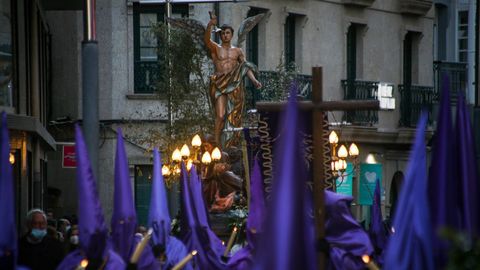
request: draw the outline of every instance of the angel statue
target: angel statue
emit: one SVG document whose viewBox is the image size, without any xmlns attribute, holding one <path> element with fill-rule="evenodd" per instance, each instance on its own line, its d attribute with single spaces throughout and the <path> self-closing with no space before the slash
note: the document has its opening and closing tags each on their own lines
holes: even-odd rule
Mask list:
<svg viewBox="0 0 480 270">
<path fill-rule="evenodd" d="M 258 90 L 263 86 L 255 77 L 257 70 L 255 65 L 246 61 L 244 53 L 240 47 L 250 30 L 254 28 L 256 24 L 262 20 L 265 14 L 260 14 L 250 17 L 243 21 L 238 34 L 237 46 L 232 46 L 232 41 L 234 30 L 230 25 L 221 25 L 220 32 L 221 45 L 211 40 L 212 29 L 217 26 L 217 16 L 210 12 L 210 20 L 205 28 L 202 23 L 192 19 L 170 19 L 171 25 L 183 28 L 190 33 L 196 42 L 200 43 L 208 49 L 209 55 L 213 61 L 214 67 L 214 72 L 210 77 L 210 87 L 209 92 L 215 115 L 215 125 L 214 134 L 217 144 L 229 147 L 238 144 L 240 137 L 240 132 L 224 132 L 222 140 L 222 130 L 241 127 L 245 101 L 244 94 L 244 77 L 247 76 Z M 199 33 L 203 33 L 203 37 L 199 37 Z"/>
</svg>

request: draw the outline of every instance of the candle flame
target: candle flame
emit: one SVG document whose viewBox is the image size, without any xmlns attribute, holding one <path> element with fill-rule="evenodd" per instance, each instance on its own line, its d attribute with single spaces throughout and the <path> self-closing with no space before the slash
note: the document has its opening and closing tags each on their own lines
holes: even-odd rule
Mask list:
<svg viewBox="0 0 480 270">
<path fill-rule="evenodd" d="M 193 147 L 200 147 L 202 143 L 201 140 L 200 136 L 197 133 L 193 138 L 191 143 Z"/>
<path fill-rule="evenodd" d="M 193 250 L 191 253 L 192 256 L 194 256 L 198 253 L 197 250 Z"/>
<path fill-rule="evenodd" d="M 236 232 L 237 231 L 237 227 L 234 227 L 233 231 Z"/>
<path fill-rule="evenodd" d="M 88 260 L 87 259 L 83 259 L 80 264 L 81 267 L 86 268 L 88 265 Z"/>
<path fill-rule="evenodd" d="M 362 261 L 366 264 L 368 264 L 370 261 L 370 256 L 366 254 L 362 256 Z"/>
</svg>

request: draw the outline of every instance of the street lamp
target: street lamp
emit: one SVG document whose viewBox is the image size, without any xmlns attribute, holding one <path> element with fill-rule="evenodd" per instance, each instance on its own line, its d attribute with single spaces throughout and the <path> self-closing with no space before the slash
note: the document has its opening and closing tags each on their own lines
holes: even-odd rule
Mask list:
<svg viewBox="0 0 480 270">
<path fill-rule="evenodd" d="M 217 147 L 213 149 L 211 153 L 206 151 L 201 155 L 201 159 L 198 161 L 201 146 L 202 142 L 199 135 L 197 134 L 191 139 L 191 146 L 193 149 L 193 154 L 192 152 L 187 144 L 183 144 L 182 148 L 175 148 L 171 156 L 171 162 L 167 162 L 163 164 L 162 169 L 162 175 L 167 178 L 169 183 L 176 180 L 180 173 L 180 166 L 181 162 L 185 162 L 186 164 L 187 171 L 190 171 L 194 164 L 202 164 L 207 165 L 213 162 L 217 162 L 221 160 L 222 155 L 220 149 Z"/>
<path fill-rule="evenodd" d="M 346 176 L 345 172 L 347 168 L 347 160 L 351 160 L 354 166 L 354 171 L 356 171 L 358 164 L 359 149 L 355 143 L 351 143 L 347 151 L 345 144 L 341 144 L 337 152 L 338 141 L 339 143 L 339 138 L 336 132 L 332 131 L 329 136 L 329 141 L 331 149 L 331 169 L 334 177 L 342 177 Z"/>
</svg>

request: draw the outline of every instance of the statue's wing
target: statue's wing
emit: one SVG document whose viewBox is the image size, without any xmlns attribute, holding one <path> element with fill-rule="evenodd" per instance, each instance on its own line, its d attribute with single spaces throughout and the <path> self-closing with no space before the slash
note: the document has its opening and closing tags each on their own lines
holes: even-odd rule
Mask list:
<svg viewBox="0 0 480 270">
<path fill-rule="evenodd" d="M 244 20 L 240 26 L 238 32 L 237 47 L 241 47 L 247 36 L 250 31 L 265 17 L 267 13 L 262 13 L 254 16 L 249 17 Z"/>
<path fill-rule="evenodd" d="M 172 27 L 178 28 L 183 30 L 184 31 L 185 31 L 191 36 L 193 40 L 200 48 L 206 52 L 206 47 L 204 41 L 204 34 L 206 30 L 205 26 L 200 22 L 200 21 L 188 18 L 168 18 L 168 21 Z"/>
</svg>

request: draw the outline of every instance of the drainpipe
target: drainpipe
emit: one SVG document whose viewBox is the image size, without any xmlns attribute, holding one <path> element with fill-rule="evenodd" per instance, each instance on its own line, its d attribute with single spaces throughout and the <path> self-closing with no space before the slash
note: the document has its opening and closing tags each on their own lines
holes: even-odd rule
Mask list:
<svg viewBox="0 0 480 270">
<path fill-rule="evenodd" d="M 82 107 L 83 131 L 91 164 L 94 175 L 98 181 L 98 156 L 99 134 L 99 114 L 98 101 L 99 97 L 98 90 L 98 82 L 99 78 L 98 73 L 98 44 L 96 40 L 95 0 L 85 0 L 84 15 L 84 39 L 82 42 Z"/>
</svg>

